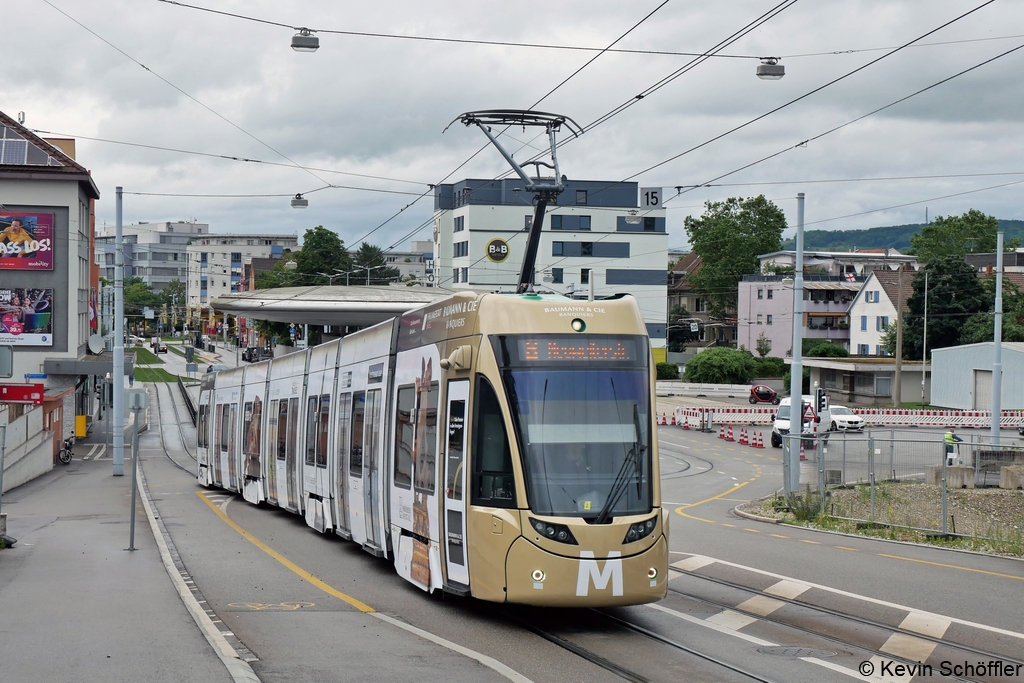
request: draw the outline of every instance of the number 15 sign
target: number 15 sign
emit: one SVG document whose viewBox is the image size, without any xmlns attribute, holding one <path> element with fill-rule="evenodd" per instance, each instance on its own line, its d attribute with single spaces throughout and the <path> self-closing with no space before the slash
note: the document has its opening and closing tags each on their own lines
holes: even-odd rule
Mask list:
<svg viewBox="0 0 1024 683">
<path fill-rule="evenodd" d="M 655 209 L 662 208 L 661 204 L 662 200 L 662 188 L 640 188 L 641 200 L 641 208 L 650 209 Z"/>
</svg>

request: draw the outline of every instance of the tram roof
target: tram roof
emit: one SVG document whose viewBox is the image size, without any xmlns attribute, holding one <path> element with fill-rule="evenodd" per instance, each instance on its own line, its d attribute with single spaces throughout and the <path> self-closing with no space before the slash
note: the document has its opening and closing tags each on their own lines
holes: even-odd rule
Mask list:
<svg viewBox="0 0 1024 683">
<path fill-rule="evenodd" d="M 215 310 L 254 319 L 302 324 L 368 326 L 400 315 L 410 310 L 439 301 L 466 291 L 441 288 L 374 286 L 310 286 L 254 290 L 226 295 L 213 300 L 211 305 Z"/>
</svg>

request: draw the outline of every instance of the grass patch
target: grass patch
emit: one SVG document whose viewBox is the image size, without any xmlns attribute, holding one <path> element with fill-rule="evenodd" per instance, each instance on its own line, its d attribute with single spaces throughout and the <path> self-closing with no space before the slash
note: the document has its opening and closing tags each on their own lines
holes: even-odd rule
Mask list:
<svg viewBox="0 0 1024 683">
<path fill-rule="evenodd" d="M 136 364 L 140 365 L 163 364 L 163 361 L 148 349 L 144 347 L 135 347 L 134 349 L 136 356 Z"/>
<path fill-rule="evenodd" d="M 176 346 L 168 345 L 169 351 L 178 355 L 185 358 L 185 354 L 184 350 Z"/>
<path fill-rule="evenodd" d="M 135 367 L 134 374 L 136 381 L 143 382 L 178 382 L 179 376 L 168 372 L 164 369 L 158 368 Z M 186 377 L 179 377 L 183 382 L 187 383 L 197 381 Z"/>
</svg>

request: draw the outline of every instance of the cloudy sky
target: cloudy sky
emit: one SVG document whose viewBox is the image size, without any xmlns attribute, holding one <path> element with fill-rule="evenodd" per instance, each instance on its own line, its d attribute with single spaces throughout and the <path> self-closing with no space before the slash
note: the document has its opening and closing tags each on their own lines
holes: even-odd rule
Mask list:
<svg viewBox="0 0 1024 683">
<path fill-rule="evenodd" d="M 286 24 L 278 27 L 151 0 L 24 0 L 4 3 L 3 67 L 0 71 L 0 109 L 13 117 L 23 110 L 29 128 L 78 137 L 78 160 L 91 170 L 104 196 L 97 206 L 97 223 L 114 223 L 114 186 L 127 192 L 124 203 L 125 222 L 198 219 L 216 230 L 298 233 L 322 223 L 351 244 L 393 217 L 367 240 L 385 247 L 406 245 L 410 235 L 429 240 L 432 198 L 417 199 L 431 183 L 502 174 L 507 165 L 490 147 L 460 168 L 486 141 L 479 130 L 446 125 L 465 110 L 530 107 L 596 55 L 595 51 L 465 44 L 321 32 L 319 52 L 308 54 L 290 50 L 291 27 L 407 36 L 603 48 L 648 16 L 614 47 L 634 52 L 605 52 L 535 106 L 567 115 L 585 127 L 692 62 L 692 56 L 635 52 L 699 53 L 713 49 L 775 7 L 786 8 L 707 59 L 560 149 L 560 163 L 570 179 L 635 180 L 643 186 L 670 188 L 703 183 L 790 147 L 1024 44 L 1024 3 L 996 0 L 901 51 L 744 128 L 651 170 L 645 170 L 764 114 L 886 54 L 983 4 L 984 0 L 805 0 L 779 5 L 776 0 L 662 1 L 372 2 L 193 0 L 196 5 Z M 670 246 L 685 246 L 684 218 L 701 213 L 703 201 L 763 193 L 782 207 L 794 225 L 796 192 L 807 194 L 807 228 L 848 229 L 923 221 L 926 205 L 931 216 L 957 214 L 974 207 L 1000 218 L 1024 219 L 1021 197 L 1024 184 L 1024 53 L 1023 48 L 875 115 L 718 181 L 737 185 L 688 190 L 668 203 Z M 787 74 L 780 82 L 756 79 L 757 56 L 781 56 Z M 86 137 L 280 163 L 278 167 L 93 140 Z M 288 196 L 331 184 L 379 191 L 328 188 L 310 194 L 307 211 L 290 209 Z M 533 131 L 515 130 L 507 142 L 512 149 L 540 142 Z M 918 177 L 841 183 L 820 180 Z M 153 195 L 280 195 L 245 197 L 159 196 Z"/>
</svg>

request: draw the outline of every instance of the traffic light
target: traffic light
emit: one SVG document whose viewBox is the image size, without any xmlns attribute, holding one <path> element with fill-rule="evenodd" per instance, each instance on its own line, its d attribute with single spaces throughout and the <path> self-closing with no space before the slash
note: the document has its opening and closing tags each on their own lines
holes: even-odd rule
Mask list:
<svg viewBox="0 0 1024 683">
<path fill-rule="evenodd" d="M 827 408 L 827 396 L 825 390 L 821 388 L 815 388 L 815 412 L 820 416 Z"/>
</svg>

